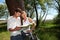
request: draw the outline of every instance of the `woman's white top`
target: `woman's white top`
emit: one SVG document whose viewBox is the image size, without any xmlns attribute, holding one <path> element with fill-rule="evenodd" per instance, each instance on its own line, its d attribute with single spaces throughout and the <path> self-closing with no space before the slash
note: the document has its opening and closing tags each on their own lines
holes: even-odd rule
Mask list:
<svg viewBox="0 0 60 40">
<path fill-rule="evenodd" d="M 28 19 L 28 16 L 25 22 L 23 19 L 23 25 L 27 25 L 28 27 L 23 28 L 23 30 L 26 34 L 28 29 L 29 30 L 30 30 L 30 26 L 28 26 L 30 23 Z"/>
</svg>

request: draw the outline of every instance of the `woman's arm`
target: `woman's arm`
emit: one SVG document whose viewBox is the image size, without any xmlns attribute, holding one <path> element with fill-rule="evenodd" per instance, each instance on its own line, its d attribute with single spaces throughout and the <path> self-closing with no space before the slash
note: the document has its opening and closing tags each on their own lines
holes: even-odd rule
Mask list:
<svg viewBox="0 0 60 40">
<path fill-rule="evenodd" d="M 32 19 L 28 17 L 29 22 L 32 23 L 33 27 L 32 25 L 32 30 L 34 30 L 36 25 L 36 24 Z"/>
</svg>

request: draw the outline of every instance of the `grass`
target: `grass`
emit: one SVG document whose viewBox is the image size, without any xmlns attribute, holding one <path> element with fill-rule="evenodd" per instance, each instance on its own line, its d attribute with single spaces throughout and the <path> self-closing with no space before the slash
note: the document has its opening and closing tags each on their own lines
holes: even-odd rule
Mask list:
<svg viewBox="0 0 60 40">
<path fill-rule="evenodd" d="M 7 30 L 7 27 L 6 22 L 1 20 L 0 23 L 0 40 L 10 40 L 10 34 Z"/>
<path fill-rule="evenodd" d="M 39 33 L 41 35 L 39 36 L 41 40 L 58 40 L 58 38 L 57 38 L 55 33 L 45 32 L 41 33 L 43 34 Z"/>
<path fill-rule="evenodd" d="M 10 38 L 10 36 L 9 32 L 5 31 L 6 32 L 1 32 L 0 35 L 0 40 L 10 40 L 9 36 Z"/>
<path fill-rule="evenodd" d="M 60 34 L 59 36 L 60 32 L 55 31 L 55 29 L 51 30 L 53 29 L 42 29 L 44 30 L 40 29 L 41 30 L 37 31 L 37 35 L 40 39 L 41 40 L 60 40 Z"/>
<path fill-rule="evenodd" d="M 60 40 L 60 30 L 57 29 L 53 27 L 53 28 L 50 27 L 46 28 L 48 27 L 45 28 L 43 27 L 38 30 L 40 31 L 35 30 L 37 31 L 37 34 L 40 39 L 41 40 Z M 7 27 L 6 22 L 1 21 L 3 22 L 1 22 L 0 20 L 0 40 L 10 40 L 10 34 L 7 30 Z M 52 26 L 53 26 L 53 25 L 52 24 Z"/>
</svg>

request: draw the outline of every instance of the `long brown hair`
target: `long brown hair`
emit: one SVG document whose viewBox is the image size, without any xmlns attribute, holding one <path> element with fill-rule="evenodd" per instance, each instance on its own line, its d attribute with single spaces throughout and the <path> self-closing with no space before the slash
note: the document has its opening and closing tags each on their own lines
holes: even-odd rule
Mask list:
<svg viewBox="0 0 60 40">
<path fill-rule="evenodd" d="M 20 14 L 21 25 L 23 25 L 23 20 L 22 15 L 23 13 L 21 9 L 20 8 L 16 8 L 20 11 L 21 15 Z"/>
</svg>

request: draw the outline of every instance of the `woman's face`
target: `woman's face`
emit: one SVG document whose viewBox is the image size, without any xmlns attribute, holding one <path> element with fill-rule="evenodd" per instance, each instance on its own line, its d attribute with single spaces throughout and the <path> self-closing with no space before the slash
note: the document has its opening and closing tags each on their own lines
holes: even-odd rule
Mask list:
<svg viewBox="0 0 60 40">
<path fill-rule="evenodd" d="M 23 19 L 26 19 L 27 15 L 26 13 L 23 13 L 22 16 Z"/>
</svg>

